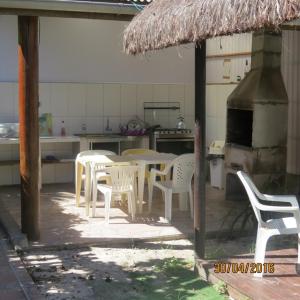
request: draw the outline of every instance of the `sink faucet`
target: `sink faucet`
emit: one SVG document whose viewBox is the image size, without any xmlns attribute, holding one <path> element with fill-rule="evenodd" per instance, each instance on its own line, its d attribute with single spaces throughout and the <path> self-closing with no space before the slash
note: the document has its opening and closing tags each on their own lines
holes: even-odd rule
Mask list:
<svg viewBox="0 0 300 300">
<path fill-rule="evenodd" d="M 109 118 L 107 118 L 107 121 L 105 131 L 112 131 L 112 127 L 111 129 L 109 123 Z"/>
</svg>

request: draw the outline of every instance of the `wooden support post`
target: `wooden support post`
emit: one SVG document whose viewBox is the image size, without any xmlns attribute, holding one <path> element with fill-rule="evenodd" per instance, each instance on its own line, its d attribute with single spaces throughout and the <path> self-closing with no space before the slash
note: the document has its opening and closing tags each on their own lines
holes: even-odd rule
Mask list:
<svg viewBox="0 0 300 300">
<path fill-rule="evenodd" d="M 206 104 L 205 106 L 206 98 L 206 43 L 205 41 L 200 44 L 196 45 L 195 52 L 195 116 L 196 120 L 195 135 L 195 155 L 196 161 L 194 185 L 194 219 L 195 241 L 195 253 L 198 258 L 205 259 L 205 244 L 206 222 L 206 167 L 206 139 L 205 135 L 206 127 Z"/>
<path fill-rule="evenodd" d="M 40 200 L 39 187 L 39 141 L 38 96 L 39 69 L 38 66 L 38 17 L 24 16 L 18 16 L 18 48 L 19 70 L 19 116 L 20 128 L 19 132 L 20 142 L 20 166 L 21 188 L 21 218 L 22 232 L 26 234 L 29 240 L 38 240 L 40 236 L 39 225 L 39 204 Z"/>
</svg>

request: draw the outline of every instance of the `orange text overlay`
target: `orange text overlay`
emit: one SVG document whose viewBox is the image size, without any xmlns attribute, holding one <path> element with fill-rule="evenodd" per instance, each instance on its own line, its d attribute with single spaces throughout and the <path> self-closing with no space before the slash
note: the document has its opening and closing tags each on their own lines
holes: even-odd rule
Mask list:
<svg viewBox="0 0 300 300">
<path fill-rule="evenodd" d="M 274 263 L 237 263 L 219 262 L 214 264 L 214 272 L 217 273 L 274 273 L 275 269 Z"/>
</svg>

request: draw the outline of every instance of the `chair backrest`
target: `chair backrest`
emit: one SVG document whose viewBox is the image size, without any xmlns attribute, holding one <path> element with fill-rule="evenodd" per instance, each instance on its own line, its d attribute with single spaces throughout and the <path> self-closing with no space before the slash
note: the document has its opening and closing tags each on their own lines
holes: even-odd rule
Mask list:
<svg viewBox="0 0 300 300">
<path fill-rule="evenodd" d="M 104 169 L 105 172 L 111 176 L 112 190 L 114 192 L 121 192 L 131 190 L 133 190 L 134 183 L 135 181 L 138 168 L 137 166 L 111 166 L 113 167 L 108 167 Z"/>
<path fill-rule="evenodd" d="M 116 155 L 116 153 L 108 150 L 85 150 L 87 151 L 83 151 L 78 154 L 77 157 L 78 158 L 86 156 L 90 156 L 105 155 Z"/>
<path fill-rule="evenodd" d="M 186 188 L 187 191 L 190 185 L 192 178 L 194 174 L 195 166 L 195 155 L 193 154 L 183 154 L 176 158 L 170 163 L 173 167 L 173 187 L 176 188 Z"/>
<path fill-rule="evenodd" d="M 135 148 L 137 149 L 129 149 L 125 150 L 120 154 L 124 156 L 128 155 L 145 154 L 153 154 L 157 153 L 156 151 L 149 149 L 139 148 Z"/>
<path fill-rule="evenodd" d="M 259 224 L 262 225 L 263 222 L 260 211 L 258 208 L 259 203 L 260 205 L 259 199 L 262 195 L 258 190 L 255 185 L 251 179 L 246 173 L 242 171 L 238 171 L 237 174 L 243 185 L 246 191 L 253 209 L 256 217 Z"/>
</svg>

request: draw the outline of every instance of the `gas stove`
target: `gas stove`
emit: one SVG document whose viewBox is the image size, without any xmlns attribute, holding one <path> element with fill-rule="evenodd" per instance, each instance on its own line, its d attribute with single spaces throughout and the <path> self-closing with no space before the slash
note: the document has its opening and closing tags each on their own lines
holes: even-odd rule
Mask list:
<svg viewBox="0 0 300 300">
<path fill-rule="evenodd" d="M 154 150 L 159 151 L 157 152 L 173 153 L 178 155 L 186 153 L 190 153 L 194 152 L 194 135 L 191 129 L 164 128 L 156 128 L 153 133 L 150 137 L 150 147 Z"/>
<path fill-rule="evenodd" d="M 177 135 L 189 135 L 193 132 L 192 131 L 191 129 L 186 129 L 170 128 L 158 128 L 153 132 L 156 134 L 160 134 Z"/>
</svg>

